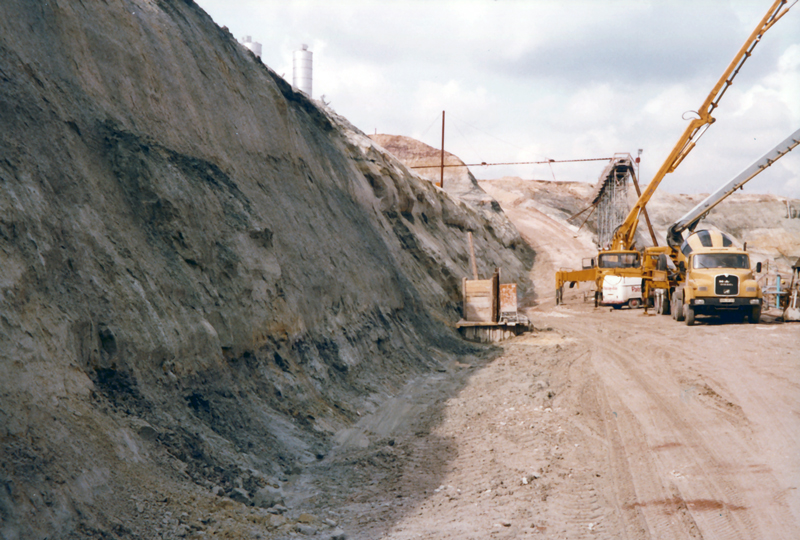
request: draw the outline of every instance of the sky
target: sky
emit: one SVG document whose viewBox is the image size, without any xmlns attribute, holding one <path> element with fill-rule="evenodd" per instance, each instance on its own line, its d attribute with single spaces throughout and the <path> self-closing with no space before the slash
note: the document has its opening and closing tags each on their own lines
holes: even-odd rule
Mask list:
<svg viewBox="0 0 800 540">
<path fill-rule="evenodd" d="M 652 179 L 686 128 L 685 112 L 698 109 L 742 45 L 769 8 L 773 0 L 284 0 L 195 0 L 220 26 L 227 26 L 237 39 L 247 36 L 262 44 L 262 62 L 291 82 L 293 52 L 305 43 L 313 54 L 313 98 L 321 99 L 363 132 L 411 136 L 439 149 L 441 145 L 442 114 L 445 110 L 445 148 L 469 164 L 604 158 L 618 153 L 641 154 L 639 178 L 644 185 Z M 710 193 L 800 128 L 800 7 L 796 5 L 766 33 L 713 114 L 716 120 L 677 170 L 665 178 L 659 188 L 672 193 Z M 486 179 L 515 175 L 525 179 L 596 182 L 605 165 L 601 161 L 540 165 L 488 166 L 471 167 L 474 176 Z M 776 194 L 800 199 L 800 146 L 746 185 L 744 192 Z"/>
</svg>

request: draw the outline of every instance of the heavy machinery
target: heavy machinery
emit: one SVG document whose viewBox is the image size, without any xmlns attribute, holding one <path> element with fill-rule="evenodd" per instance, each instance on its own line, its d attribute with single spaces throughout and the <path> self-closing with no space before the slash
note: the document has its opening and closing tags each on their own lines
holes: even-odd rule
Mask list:
<svg viewBox="0 0 800 540">
<path fill-rule="evenodd" d="M 790 285 L 787 291 L 783 317 L 785 321 L 800 321 L 800 259 L 799 257 L 792 267 L 792 276 Z"/>
<path fill-rule="evenodd" d="M 677 256 L 669 246 L 649 248 L 646 253 L 641 253 L 635 249 L 634 241 L 640 215 L 665 176 L 674 171 L 693 149 L 699 139 L 715 120 L 711 115 L 745 62 L 768 29 L 787 13 L 791 6 L 784 7 L 788 0 L 775 0 L 767 12 L 742 46 L 698 110 L 693 113 L 698 117 L 692 119 L 663 164 L 614 234 L 609 248 L 600 251 L 593 264 L 584 266 L 581 271 L 559 270 L 556 274 L 556 303 L 561 303 L 563 296 L 563 287 L 566 283 L 573 287 L 576 282 L 594 281 L 596 285 L 595 300 L 596 307 L 602 300 L 603 280 L 608 275 L 642 279 L 643 298 L 648 299 L 652 289 L 670 289 L 668 266 L 665 260 L 667 256 Z"/>
<path fill-rule="evenodd" d="M 671 294 L 671 313 L 676 321 L 685 321 L 690 326 L 694 324 L 696 315 L 706 315 L 732 312 L 748 318 L 749 322 L 754 324 L 759 322 L 762 309 L 762 291 L 752 270 L 748 252 L 735 248 L 732 239 L 723 233 L 715 231 L 701 230 L 689 236 L 681 245 L 681 253 L 685 258 L 685 263 L 682 259 L 679 266 L 681 271 Z M 756 273 L 761 273 L 761 262 L 756 265 Z"/>
<path fill-rule="evenodd" d="M 678 271 L 671 274 L 664 284 L 663 280 L 655 282 L 650 289 L 656 311 L 663 314 L 669 310 L 677 321 L 685 320 L 689 325 L 694 324 L 696 314 L 708 314 L 734 311 L 746 316 L 752 324 L 759 322 L 762 306 L 762 292 L 751 270 L 749 255 L 743 250 L 735 248 L 733 241 L 724 234 L 705 230 L 698 231 L 684 240 L 681 235 L 685 231 L 693 232 L 698 223 L 718 204 L 757 175 L 800 144 L 800 128 L 791 135 L 710 195 L 668 228 L 667 239 L 671 259 L 678 263 Z M 759 262 L 756 272 L 761 273 Z"/>
<path fill-rule="evenodd" d="M 667 244 L 673 247 L 679 247 L 683 241 L 681 234 L 686 230 L 693 231 L 699 221 L 705 217 L 711 210 L 731 194 L 742 187 L 749 181 L 800 144 L 800 128 L 785 139 L 722 186 L 693 208 L 668 228 L 667 237 Z"/>
</svg>

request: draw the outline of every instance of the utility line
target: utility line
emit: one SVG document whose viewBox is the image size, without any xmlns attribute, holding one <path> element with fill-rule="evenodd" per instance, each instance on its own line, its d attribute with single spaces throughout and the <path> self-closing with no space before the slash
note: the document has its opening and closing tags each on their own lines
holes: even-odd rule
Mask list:
<svg viewBox="0 0 800 540">
<path fill-rule="evenodd" d="M 513 147 L 518 149 L 522 149 L 521 147 L 507 141 L 496 136 L 469 123 L 458 118 L 457 121 L 461 121 L 467 126 L 477 131 L 506 144 Z"/>
<path fill-rule="evenodd" d="M 485 162 L 474 164 L 445 164 L 444 167 L 468 167 L 487 166 L 520 165 L 541 164 L 564 163 L 580 162 L 601 161 L 609 161 L 614 158 L 589 158 L 587 159 L 555 160 L 551 159 L 540 161 L 516 162 L 494 163 L 489 163 Z M 439 168 L 443 165 L 437 164 L 436 165 L 416 166 L 409 167 L 412 169 L 433 168 Z"/>
<path fill-rule="evenodd" d="M 437 122 L 442 115 L 437 115 L 426 129 L 419 138 L 421 141 L 427 133 Z"/>
</svg>

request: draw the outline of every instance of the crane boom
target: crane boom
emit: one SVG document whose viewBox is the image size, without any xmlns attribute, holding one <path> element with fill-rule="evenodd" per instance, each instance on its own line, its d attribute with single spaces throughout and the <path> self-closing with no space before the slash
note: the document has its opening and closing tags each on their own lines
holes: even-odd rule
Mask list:
<svg viewBox="0 0 800 540">
<path fill-rule="evenodd" d="M 776 0 L 747 39 L 696 113 L 698 117 L 692 119 L 665 161 L 613 236 L 611 250 L 626 250 L 632 248 L 640 214 L 665 176 L 674 171 L 693 148 L 705 131 L 715 120 L 711 115 L 743 65 L 766 31 L 789 10 L 791 6 L 784 8 L 788 0 Z"/>
<path fill-rule="evenodd" d="M 757 175 L 800 144 L 800 128 L 729 181 L 714 192 L 669 227 L 667 234 L 667 241 L 670 246 L 679 246 L 682 241 L 681 233 L 687 229 L 692 230 L 698 221 L 707 215 L 716 205 Z"/>
</svg>

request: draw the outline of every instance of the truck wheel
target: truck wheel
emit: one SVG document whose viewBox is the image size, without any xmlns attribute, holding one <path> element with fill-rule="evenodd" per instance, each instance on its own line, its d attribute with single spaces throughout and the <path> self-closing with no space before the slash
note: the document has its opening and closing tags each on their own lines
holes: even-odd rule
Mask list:
<svg viewBox="0 0 800 540">
<path fill-rule="evenodd" d="M 683 308 L 683 304 L 678 302 L 676 298 L 673 308 L 673 315 L 676 321 L 681 322 L 685 321 L 685 312 Z"/>
<path fill-rule="evenodd" d="M 638 299 L 634 298 L 629 300 L 629 304 L 630 308 L 634 309 L 639 307 L 641 303 L 642 302 Z"/>
<path fill-rule="evenodd" d="M 695 310 L 688 304 L 684 304 L 684 315 L 687 326 L 693 326 L 695 322 Z"/>
<path fill-rule="evenodd" d="M 757 306 L 752 308 L 748 317 L 750 324 L 757 324 L 760 322 L 761 310 L 761 306 Z"/>
</svg>

